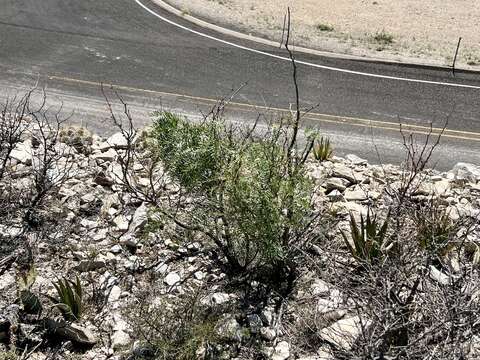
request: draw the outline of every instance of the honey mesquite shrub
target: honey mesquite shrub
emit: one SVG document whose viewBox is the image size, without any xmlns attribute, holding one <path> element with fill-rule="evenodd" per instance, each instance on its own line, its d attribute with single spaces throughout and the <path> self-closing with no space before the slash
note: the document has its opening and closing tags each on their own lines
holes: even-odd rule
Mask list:
<svg viewBox="0 0 480 360">
<path fill-rule="evenodd" d="M 225 180 L 220 189 L 224 200 L 224 212 L 226 221 L 229 225 L 233 240 L 230 248 L 243 267 L 263 263 L 274 265 L 282 264 L 283 260 L 290 258 L 291 240 L 303 230 L 309 217 L 311 185 L 302 172 L 288 175 L 283 149 L 266 141 L 250 144 L 244 151 L 240 151 L 235 158 L 224 171 Z"/>
<path fill-rule="evenodd" d="M 313 216 L 310 202 L 313 186 L 305 173 L 302 159 L 285 144 L 289 144 L 289 132 L 287 126 L 267 126 L 267 130 L 258 135 L 251 129 L 235 129 L 216 119 L 207 119 L 200 123 L 191 123 L 170 113 L 161 113 L 157 115 L 152 134 L 154 151 L 160 156 L 169 175 L 198 201 L 196 208 L 188 214 L 188 223 L 196 229 L 202 228 L 221 250 L 233 272 L 251 272 L 255 269 L 257 274 L 273 273 L 277 276 L 288 276 L 294 269 L 295 248 L 301 243 Z"/>
<path fill-rule="evenodd" d="M 222 166 L 222 161 L 231 145 L 221 138 L 220 134 L 223 129 L 221 124 L 216 122 L 205 122 L 198 124 L 189 123 L 173 114 L 166 112 L 157 114 L 153 132 L 155 150 L 163 161 L 167 171 L 183 186 L 189 191 L 198 191 L 207 190 L 215 185 L 218 180 Z"/>
</svg>

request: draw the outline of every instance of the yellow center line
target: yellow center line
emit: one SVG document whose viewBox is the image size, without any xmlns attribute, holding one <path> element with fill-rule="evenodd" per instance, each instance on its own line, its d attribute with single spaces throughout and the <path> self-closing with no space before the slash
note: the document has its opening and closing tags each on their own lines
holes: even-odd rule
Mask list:
<svg viewBox="0 0 480 360">
<path fill-rule="evenodd" d="M 399 131 L 400 127 L 406 131 L 417 134 L 430 134 L 437 135 L 441 134 L 443 129 L 443 137 L 473 141 L 480 141 L 480 133 L 474 132 L 446 129 L 410 124 L 403 124 L 391 122 L 344 116 L 340 116 L 317 113 L 308 113 L 304 118 L 308 120 L 313 120 L 326 123 L 345 124 L 353 126 L 395 131 Z M 185 99 L 194 100 L 205 104 L 212 105 L 218 102 L 218 100 L 209 98 L 145 89 L 105 83 L 103 85 L 107 87 L 113 86 L 114 89 L 135 92 L 140 92 L 160 96 L 167 96 Z M 271 107 L 235 102 L 229 102 L 229 107 L 233 107 L 250 111 L 265 111 L 290 112 L 290 110 L 281 108 Z M 91 81 L 57 76 L 49 76 L 48 79 L 93 86 L 100 87 L 103 83 Z"/>
</svg>

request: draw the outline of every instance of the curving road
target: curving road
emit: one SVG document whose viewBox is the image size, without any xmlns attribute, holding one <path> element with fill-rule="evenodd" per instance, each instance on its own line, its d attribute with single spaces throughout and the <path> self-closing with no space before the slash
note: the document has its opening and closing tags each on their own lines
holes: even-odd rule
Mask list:
<svg viewBox="0 0 480 360">
<path fill-rule="evenodd" d="M 143 7 L 134 0 L 0 0 L 0 91 L 9 94 L 31 85 L 37 80 L 47 87 L 51 102 L 62 101 L 66 110 L 75 110 L 75 118 L 100 131 L 109 131 L 98 83 L 102 82 L 115 84 L 137 114 L 140 123 L 148 121 L 148 112 L 159 107 L 168 108 L 188 114 L 197 114 L 212 104 L 215 99 L 226 95 L 246 82 L 228 113 L 235 120 L 248 121 L 265 108 L 288 109 L 293 99 L 290 63 L 274 56 L 286 56 L 283 50 L 234 39 L 199 28 L 167 13 L 148 0 L 140 0 Z M 431 121 L 434 127 L 441 127 L 448 118 L 448 129 L 435 159 L 439 168 L 448 168 L 457 161 L 480 162 L 480 74 L 457 72 L 454 78 L 450 72 L 443 70 L 316 57 L 297 53 L 297 59 L 302 62 L 366 73 L 387 76 L 383 78 L 299 64 L 299 79 L 303 108 L 319 105 L 306 121 L 307 125 L 317 127 L 333 138 L 338 154 L 356 152 L 372 161 L 399 162 L 403 156 L 398 131 L 398 122 L 411 125 L 416 133 L 424 133 Z M 167 18 L 177 24 L 213 37 L 251 49 L 247 50 L 196 34 L 164 21 L 159 16 Z M 422 80 L 426 82 L 402 81 L 396 77 Z"/>
</svg>

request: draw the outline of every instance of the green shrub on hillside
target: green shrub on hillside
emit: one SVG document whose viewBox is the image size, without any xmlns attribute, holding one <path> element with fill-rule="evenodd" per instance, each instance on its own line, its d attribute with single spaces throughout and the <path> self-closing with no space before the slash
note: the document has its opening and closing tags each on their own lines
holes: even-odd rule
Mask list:
<svg viewBox="0 0 480 360">
<path fill-rule="evenodd" d="M 216 119 L 208 119 L 200 123 L 192 123 L 170 113 L 158 113 L 152 132 L 153 150 L 161 158 L 168 173 L 188 191 L 203 198 L 197 212 L 190 213 L 190 222 L 208 227 L 207 232 L 226 257 L 231 268 L 237 271 L 249 271 L 255 268 L 283 268 L 291 255 L 293 241 L 300 238 L 312 215 L 310 200 L 313 188 L 305 173 L 302 159 L 287 147 L 289 133 L 286 126 L 269 126 L 267 131 L 260 136 L 256 136 L 250 131 L 228 127 L 222 122 Z M 311 148 L 306 149 L 307 155 Z"/>
<path fill-rule="evenodd" d="M 233 235 L 232 248 L 243 266 L 260 261 L 272 264 L 286 257 L 289 250 L 289 244 L 285 242 L 285 231 L 290 231 L 289 236 L 293 236 L 305 226 L 310 212 L 310 196 L 312 189 L 312 185 L 303 172 L 288 175 L 283 152 L 281 148 L 268 142 L 253 143 L 236 157 L 235 161 L 225 170 L 225 182 L 222 190 L 225 201 L 225 213 Z"/>
<path fill-rule="evenodd" d="M 219 136 L 224 130 L 222 124 L 216 122 L 190 123 L 169 112 L 158 113 L 152 132 L 155 142 L 155 150 L 163 161 L 167 171 L 183 186 L 189 190 L 206 190 L 218 183 L 224 154 L 228 147 L 224 140 Z"/>
</svg>

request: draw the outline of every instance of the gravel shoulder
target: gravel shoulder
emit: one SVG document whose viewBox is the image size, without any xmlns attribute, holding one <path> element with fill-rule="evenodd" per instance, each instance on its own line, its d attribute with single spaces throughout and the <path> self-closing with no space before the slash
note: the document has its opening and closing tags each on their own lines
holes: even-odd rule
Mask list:
<svg viewBox="0 0 480 360">
<path fill-rule="evenodd" d="M 463 37 L 457 65 L 464 68 L 480 68 L 480 7 L 475 0 L 450 0 L 405 0 L 401 1 L 387 0 L 370 1 L 330 0 L 268 0 L 260 2 L 252 0 L 167 0 L 168 3 L 180 9 L 183 13 L 201 18 L 217 25 L 226 26 L 246 33 L 280 41 L 282 37 L 284 16 L 287 6 L 291 8 L 294 33 L 294 40 L 297 45 L 330 52 L 408 62 L 419 62 L 440 65 L 451 65 L 459 37 Z"/>
</svg>

